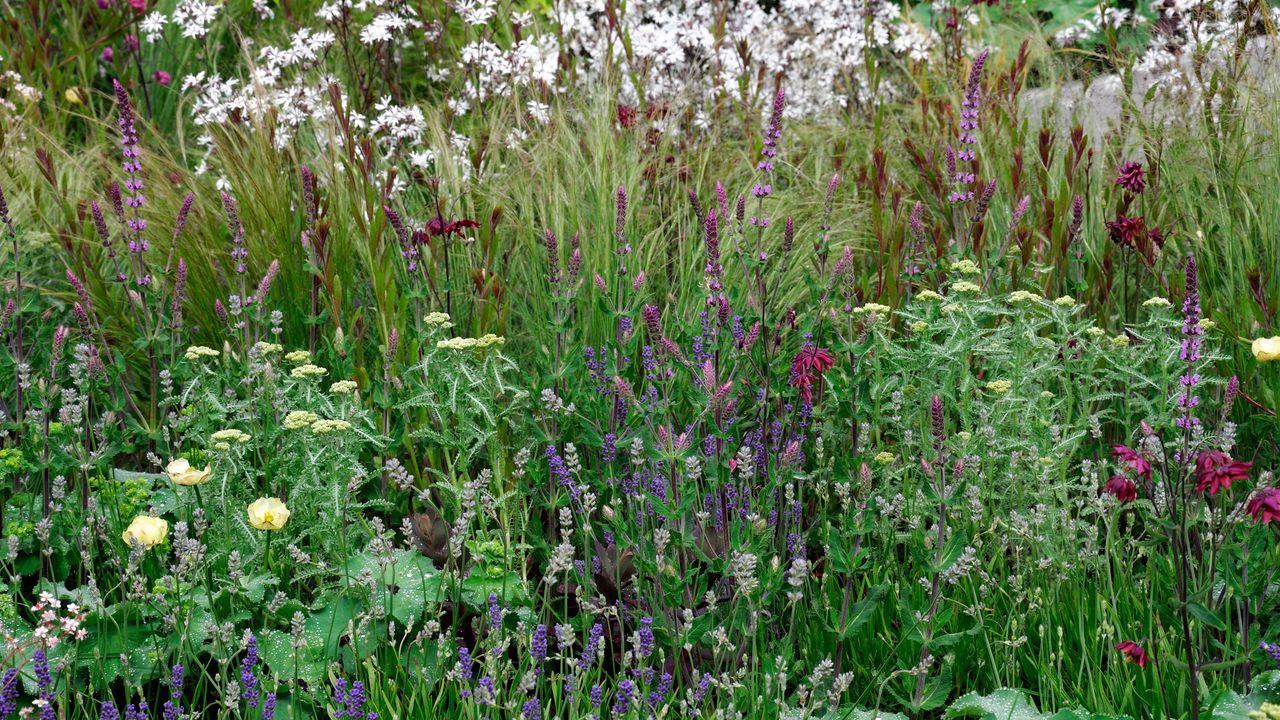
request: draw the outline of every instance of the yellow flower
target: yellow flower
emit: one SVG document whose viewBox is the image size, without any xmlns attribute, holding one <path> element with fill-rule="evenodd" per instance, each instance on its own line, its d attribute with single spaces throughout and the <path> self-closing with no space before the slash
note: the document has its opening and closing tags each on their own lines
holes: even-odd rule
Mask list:
<svg viewBox="0 0 1280 720">
<path fill-rule="evenodd" d="M 70 87 L 65 90 L 64 96 L 67 102 L 73 105 L 83 104 L 84 100 L 84 91 L 79 88 L 74 87 Z"/>
<path fill-rule="evenodd" d="M 242 444 L 247 442 L 252 438 L 249 434 L 237 429 L 227 429 L 214 432 L 211 437 L 214 442 L 224 444 L 233 442 Z"/>
<path fill-rule="evenodd" d="M 1114 336 L 1111 340 L 1112 347 L 1119 348 L 1128 347 L 1130 343 L 1130 338 L 1126 335 L 1121 334 Z"/>
<path fill-rule="evenodd" d="M 951 285 L 951 291 L 959 293 L 977 293 L 980 291 L 980 287 L 976 284 L 968 281 L 959 281 Z"/>
<path fill-rule="evenodd" d="M 250 525 L 256 529 L 262 530 L 277 531 L 283 528 L 291 513 L 283 502 L 277 498 L 271 497 L 261 497 L 248 506 L 247 511 Z"/>
<path fill-rule="evenodd" d="M 1062 296 L 1054 300 L 1054 303 L 1059 306 L 1066 307 L 1070 307 L 1075 306 L 1076 302 L 1074 298 L 1070 296 Z"/>
<path fill-rule="evenodd" d="M 1013 291 L 1009 296 L 1009 300 L 1014 303 L 1018 303 L 1039 300 L 1043 297 L 1033 292 L 1021 290 Z"/>
<path fill-rule="evenodd" d="M 921 333 L 928 329 L 928 323 L 921 321 L 916 321 L 911 324 L 910 329 L 915 333 Z"/>
<path fill-rule="evenodd" d="M 183 486 L 192 486 L 200 484 L 208 480 L 211 475 L 211 468 L 207 466 L 203 470 L 194 468 L 186 458 L 178 458 L 169 462 L 164 471 L 175 484 Z"/>
<path fill-rule="evenodd" d="M 310 352 L 303 350 L 294 350 L 284 356 L 285 361 L 295 364 L 307 363 L 310 359 Z"/>
<path fill-rule="evenodd" d="M 311 431 L 315 434 L 325 434 L 352 429 L 351 425 L 348 421 L 342 420 L 320 419 L 311 424 Z"/>
<path fill-rule="evenodd" d="M 1003 394 L 1008 392 L 1012 387 L 1012 382 L 1008 380 L 994 380 L 986 383 L 985 387 L 989 390 L 998 394 Z"/>
<path fill-rule="evenodd" d="M 220 354 L 217 350 L 204 346 L 191 346 L 185 351 L 184 358 L 189 361 L 196 361 L 203 358 L 209 358 L 216 357 Z"/>
<path fill-rule="evenodd" d="M 327 374 L 327 369 L 308 363 L 306 363 L 294 368 L 291 372 L 291 376 L 298 379 L 310 377 L 318 377 Z"/>
<path fill-rule="evenodd" d="M 892 453 L 886 451 L 882 451 L 875 456 L 875 461 L 881 464 L 886 465 L 892 464 L 896 460 L 896 456 Z"/>
<path fill-rule="evenodd" d="M 1155 296 L 1143 302 L 1143 306 L 1148 307 L 1161 307 L 1166 308 L 1171 307 L 1170 301 L 1163 297 Z"/>
<path fill-rule="evenodd" d="M 1097 338 L 1101 337 L 1105 335 L 1105 330 L 1096 326 L 1091 326 L 1084 331 L 1092 337 Z"/>
<path fill-rule="evenodd" d="M 137 515 L 121 536 L 126 544 L 133 545 L 137 544 L 149 549 L 163 542 L 167 536 L 168 524 L 163 518 L 145 515 Z"/>
<path fill-rule="evenodd" d="M 941 295 L 934 291 L 929 289 L 921 290 L 916 296 L 916 299 L 921 300 L 937 301 L 942 299 Z"/>
<path fill-rule="evenodd" d="M 1216 323 L 1210 319 L 1206 318 L 1202 318 L 1198 323 L 1199 328 L 1204 331 L 1208 331 L 1216 327 Z"/>
<path fill-rule="evenodd" d="M 357 390 L 358 385 L 355 381 L 347 380 L 341 380 L 333 383 L 330 387 L 330 393 L 335 394 L 349 394 Z"/>
<path fill-rule="evenodd" d="M 892 309 L 882 304 L 876 303 L 868 303 L 852 311 L 856 314 L 867 313 L 872 313 L 880 315 L 888 315 Z"/>
<path fill-rule="evenodd" d="M 1251 348 L 1256 360 L 1260 362 L 1266 362 L 1280 360 L 1280 335 L 1267 338 L 1258 338 L 1253 341 Z"/>
<path fill-rule="evenodd" d="M 429 312 L 424 318 L 424 322 L 429 325 L 436 325 L 446 329 L 453 327 L 450 316 L 446 313 L 440 312 Z"/>
<path fill-rule="evenodd" d="M 282 352 L 283 348 L 280 344 L 270 343 L 264 341 L 255 342 L 254 349 L 256 350 L 262 355 L 274 354 Z"/>
<path fill-rule="evenodd" d="M 318 415 L 308 411 L 302 410 L 300 411 L 292 411 L 287 414 L 283 423 L 285 429 L 292 430 L 298 430 L 309 426 L 319 419 Z"/>
<path fill-rule="evenodd" d="M 980 274 L 981 270 L 972 260 L 966 259 L 962 259 L 955 262 L 951 265 L 951 271 L 962 274 Z"/>
</svg>

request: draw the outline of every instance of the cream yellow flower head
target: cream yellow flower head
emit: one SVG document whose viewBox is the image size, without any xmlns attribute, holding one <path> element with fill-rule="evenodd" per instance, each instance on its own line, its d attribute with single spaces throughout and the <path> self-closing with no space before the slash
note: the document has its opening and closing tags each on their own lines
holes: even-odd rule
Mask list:
<svg viewBox="0 0 1280 720">
<path fill-rule="evenodd" d="M 304 350 L 296 350 L 290 352 L 284 356 L 285 361 L 295 364 L 308 363 L 311 357 L 309 352 Z"/>
<path fill-rule="evenodd" d="M 976 284 L 972 282 L 962 280 L 954 283 L 950 286 L 953 292 L 974 294 L 980 292 L 980 287 Z"/>
<path fill-rule="evenodd" d="M 918 320 L 918 321 L 913 322 L 910 326 L 911 331 L 915 333 L 919 333 L 923 332 L 928 329 L 929 326 L 927 322 Z"/>
<path fill-rule="evenodd" d="M 1148 299 L 1142 303 L 1144 307 L 1161 308 L 1167 308 L 1171 307 L 1170 301 L 1163 297 L 1156 296 Z"/>
<path fill-rule="evenodd" d="M 981 270 L 971 259 L 961 259 L 951 264 L 950 268 L 953 272 L 973 275 L 980 274 Z"/>
<path fill-rule="evenodd" d="M 319 416 L 312 412 L 303 410 L 304 411 L 292 411 L 287 414 L 283 423 L 286 430 L 296 430 L 308 427 L 319 419 Z"/>
<path fill-rule="evenodd" d="M 211 475 L 211 469 L 207 466 L 202 469 L 195 469 L 186 458 L 177 458 L 169 462 L 165 468 L 165 472 L 175 484 L 183 486 L 192 486 L 200 484 L 208 480 Z"/>
<path fill-rule="evenodd" d="M 920 290 L 915 297 L 919 300 L 926 301 L 938 301 L 942 299 L 942 296 L 938 293 L 930 289 Z"/>
<path fill-rule="evenodd" d="M 240 444 L 247 443 L 252 437 L 248 434 L 238 429 L 226 429 L 217 431 L 212 434 L 211 438 L 214 442 L 223 443 L 236 443 Z"/>
<path fill-rule="evenodd" d="M 1084 331 L 1092 337 L 1096 338 L 1100 338 L 1106 334 L 1105 330 L 1099 327 L 1095 326 L 1091 326 Z"/>
<path fill-rule="evenodd" d="M 885 305 L 877 303 L 868 303 L 857 308 L 853 311 L 855 314 L 872 313 L 879 315 L 888 315 L 892 309 Z"/>
<path fill-rule="evenodd" d="M 216 357 L 220 355 L 219 351 L 209 347 L 196 345 L 188 348 L 184 354 L 184 358 L 189 361 L 197 361 L 204 358 L 209 358 Z"/>
<path fill-rule="evenodd" d="M 149 549 L 163 542 L 167 536 L 168 528 L 168 522 L 162 518 L 146 515 L 137 515 L 122 535 L 123 541 L 130 546 L 139 545 Z"/>
<path fill-rule="evenodd" d="M 283 351 L 282 345 L 274 343 L 270 343 L 263 341 L 258 341 L 253 347 L 258 353 L 262 355 L 277 354 Z"/>
<path fill-rule="evenodd" d="M 291 513 L 285 504 L 277 498 L 271 497 L 261 497 L 248 506 L 247 511 L 250 525 L 256 529 L 272 531 L 278 531 L 283 528 Z"/>
<path fill-rule="evenodd" d="M 985 388 L 997 394 L 1004 394 L 1010 391 L 1012 387 L 1012 383 L 1010 380 L 995 380 L 987 382 Z"/>
<path fill-rule="evenodd" d="M 940 311 L 944 314 L 950 314 L 961 311 L 963 309 L 961 305 L 957 303 L 950 303 L 942 306 Z"/>
<path fill-rule="evenodd" d="M 308 363 L 307 363 L 294 368 L 291 372 L 291 376 L 298 379 L 314 377 L 319 377 L 328 373 L 327 369 Z"/>
<path fill-rule="evenodd" d="M 428 325 L 437 326 L 447 329 L 454 327 L 449 314 L 442 312 L 430 312 L 424 318 L 424 323 Z"/>
<path fill-rule="evenodd" d="M 1126 335 L 1120 334 L 1111 338 L 1111 343 L 1114 348 L 1121 348 L 1128 347 L 1130 344 L 1130 338 Z"/>
<path fill-rule="evenodd" d="M 1062 307 L 1072 307 L 1076 304 L 1076 300 L 1071 296 L 1061 296 L 1054 300 L 1055 304 Z"/>
<path fill-rule="evenodd" d="M 354 381 L 348 380 L 341 380 L 333 383 L 330 387 L 330 393 L 342 395 L 354 393 L 358 388 L 358 384 Z"/>
<path fill-rule="evenodd" d="M 875 461 L 883 465 L 889 465 L 896 461 L 896 457 L 893 453 L 886 451 L 881 451 L 874 457 Z"/>
<path fill-rule="evenodd" d="M 1254 340 L 1251 346 L 1252 353 L 1258 362 L 1267 362 L 1280 360 L 1280 335 L 1267 338 L 1258 338 Z"/>
<path fill-rule="evenodd" d="M 320 419 L 311 424 L 311 431 L 315 434 L 325 434 L 348 430 L 353 426 L 348 421 L 342 420 Z"/>
<path fill-rule="evenodd" d="M 1010 302 L 1017 303 L 1021 303 L 1040 300 L 1043 298 L 1038 294 L 1033 292 L 1021 290 L 1018 290 L 1010 293 L 1009 298 Z"/>
<path fill-rule="evenodd" d="M 436 345 L 437 349 L 467 350 L 470 349 L 481 349 L 489 347 L 493 345 L 501 345 L 505 344 L 505 338 L 491 334 L 487 334 L 479 338 L 451 338 L 438 341 Z"/>
</svg>

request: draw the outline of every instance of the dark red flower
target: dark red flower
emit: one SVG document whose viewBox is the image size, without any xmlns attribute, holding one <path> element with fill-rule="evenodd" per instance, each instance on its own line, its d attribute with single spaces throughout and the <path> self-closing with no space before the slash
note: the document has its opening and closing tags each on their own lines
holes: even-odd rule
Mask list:
<svg viewBox="0 0 1280 720">
<path fill-rule="evenodd" d="M 437 237 L 460 234 L 467 228 L 476 228 L 480 227 L 478 222 L 472 219 L 462 218 L 455 220 L 447 220 L 438 214 L 426 222 L 426 233 L 431 237 Z"/>
<path fill-rule="evenodd" d="M 792 377 L 790 382 L 792 386 L 799 388 L 802 398 L 807 402 L 812 401 L 812 392 L 814 383 L 829 369 L 833 366 L 835 359 L 832 353 L 827 349 L 807 344 L 793 359 L 791 371 Z"/>
<path fill-rule="evenodd" d="M 1248 501 L 1247 510 L 1254 519 L 1264 524 L 1273 521 L 1280 521 L 1280 488 L 1262 488 Z"/>
<path fill-rule="evenodd" d="M 1145 181 L 1143 168 L 1141 164 L 1137 162 L 1128 162 L 1121 165 L 1118 169 L 1115 184 L 1135 194 L 1141 194 L 1145 188 Z"/>
<path fill-rule="evenodd" d="M 1146 478 L 1150 477 L 1152 469 L 1150 464 L 1138 451 L 1121 444 L 1114 445 L 1112 454 L 1128 465 L 1129 468 L 1136 474 Z"/>
<path fill-rule="evenodd" d="M 1149 658 L 1147 653 L 1143 647 L 1134 641 L 1123 641 L 1116 644 L 1115 649 L 1126 655 L 1126 660 L 1135 664 L 1141 668 L 1145 668 Z"/>
<path fill-rule="evenodd" d="M 635 124 L 637 115 L 636 108 L 630 106 L 619 102 L 616 107 L 616 115 L 618 124 L 624 128 L 630 128 Z"/>
<path fill-rule="evenodd" d="M 1247 479 L 1252 463 L 1234 460 L 1224 452 L 1213 450 L 1201 452 L 1196 461 L 1196 469 L 1198 480 L 1196 486 L 1196 490 L 1201 492 L 1208 491 L 1211 496 L 1223 489 L 1229 489 L 1233 480 Z"/>
<path fill-rule="evenodd" d="M 1110 239 L 1118 245 L 1124 247 L 1138 248 L 1145 244 L 1147 235 L 1145 224 L 1145 218 L 1141 216 L 1130 217 L 1122 215 L 1118 215 L 1115 220 L 1105 222 L 1105 226 L 1108 231 Z"/>
<path fill-rule="evenodd" d="M 1103 491 L 1116 497 L 1119 502 L 1124 503 L 1132 502 L 1136 499 L 1137 491 L 1136 485 L 1133 481 L 1126 477 L 1121 475 L 1117 475 L 1110 478 L 1103 488 Z"/>
</svg>

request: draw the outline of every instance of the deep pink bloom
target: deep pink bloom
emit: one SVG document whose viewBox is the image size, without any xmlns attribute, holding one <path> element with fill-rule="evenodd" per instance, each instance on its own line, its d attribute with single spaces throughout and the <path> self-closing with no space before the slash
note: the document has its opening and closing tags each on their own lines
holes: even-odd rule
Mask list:
<svg viewBox="0 0 1280 720">
<path fill-rule="evenodd" d="M 829 350 L 812 345 L 807 345 L 793 358 L 791 385 L 799 388 L 802 397 L 807 403 L 812 400 L 813 385 L 825 372 L 833 366 L 835 359 Z"/>
<path fill-rule="evenodd" d="M 137 12 L 140 13 L 145 12 L 147 5 L 147 0 L 128 0 L 128 4 Z"/>
<path fill-rule="evenodd" d="M 153 80 L 160 85 L 165 86 L 169 85 L 172 79 L 169 72 L 162 70 L 156 70 L 153 74 Z"/>
<path fill-rule="evenodd" d="M 1113 495 L 1119 502 L 1124 503 L 1133 502 L 1136 498 L 1137 490 L 1136 485 L 1133 481 L 1126 477 L 1121 475 L 1117 475 L 1110 478 L 1103 488 L 1103 492 Z"/>
<path fill-rule="evenodd" d="M 1144 244 L 1147 236 L 1144 217 L 1138 216 L 1131 217 L 1122 215 L 1118 215 L 1115 220 L 1104 222 L 1111 240 L 1121 247 L 1128 247 L 1139 248 Z"/>
<path fill-rule="evenodd" d="M 1247 462 L 1234 460 L 1224 452 L 1213 450 L 1201 452 L 1196 461 L 1196 469 L 1198 480 L 1196 486 L 1196 490 L 1201 492 L 1208 491 L 1211 496 L 1223 489 L 1229 489 L 1233 480 L 1246 479 L 1252 466 L 1252 462 Z"/>
<path fill-rule="evenodd" d="M 1143 166 L 1137 162 L 1128 162 L 1121 165 L 1118 169 L 1115 184 L 1135 194 L 1141 194 L 1145 188 L 1145 182 Z"/>
<path fill-rule="evenodd" d="M 114 51 L 111 46 L 107 46 L 102 50 L 101 55 L 101 60 L 105 63 L 112 63 L 114 56 Z"/>
<path fill-rule="evenodd" d="M 1247 510 L 1254 519 L 1264 524 L 1273 521 L 1280 521 L 1280 488 L 1262 488 L 1248 501 Z"/>
<path fill-rule="evenodd" d="M 1126 660 L 1135 664 L 1141 668 L 1145 668 L 1149 658 L 1147 653 L 1143 647 L 1134 641 L 1123 641 L 1116 644 L 1115 649 L 1126 655 Z"/>
<path fill-rule="evenodd" d="M 1136 474 L 1146 478 L 1150 477 L 1152 469 L 1150 464 L 1138 451 L 1121 444 L 1114 445 L 1112 454 L 1128 465 L 1129 468 Z"/>
</svg>

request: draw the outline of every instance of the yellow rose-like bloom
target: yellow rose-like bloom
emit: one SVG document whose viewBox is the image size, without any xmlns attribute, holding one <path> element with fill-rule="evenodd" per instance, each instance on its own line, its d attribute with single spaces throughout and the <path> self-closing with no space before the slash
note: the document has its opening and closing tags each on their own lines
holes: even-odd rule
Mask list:
<svg viewBox="0 0 1280 720">
<path fill-rule="evenodd" d="M 1253 341 L 1251 348 L 1256 360 L 1260 362 L 1266 362 L 1280 360 L 1280 335 L 1267 338 L 1258 338 Z"/>
<path fill-rule="evenodd" d="M 123 533 L 122 538 L 126 544 L 131 545 L 137 544 L 149 549 L 163 542 L 167 536 L 168 524 L 166 520 L 158 517 L 143 515 L 138 515 Z"/>
<path fill-rule="evenodd" d="M 277 531 L 283 528 L 291 513 L 283 502 L 277 498 L 271 497 L 262 497 L 249 505 L 247 509 L 250 525 L 256 529 L 262 530 Z"/>
<path fill-rule="evenodd" d="M 165 472 L 175 484 L 183 486 L 192 486 L 200 484 L 208 480 L 211 475 L 211 468 L 207 466 L 203 470 L 194 468 L 186 458 L 178 458 L 170 462 L 165 468 Z"/>
</svg>

